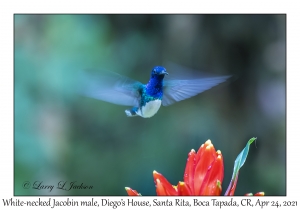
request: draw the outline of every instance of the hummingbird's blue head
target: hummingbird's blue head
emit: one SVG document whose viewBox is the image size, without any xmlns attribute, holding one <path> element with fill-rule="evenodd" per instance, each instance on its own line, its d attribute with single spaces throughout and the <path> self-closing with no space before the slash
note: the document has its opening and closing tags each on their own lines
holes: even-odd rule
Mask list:
<svg viewBox="0 0 300 210">
<path fill-rule="evenodd" d="M 151 77 L 155 77 L 159 76 L 160 77 L 164 77 L 164 75 L 168 75 L 168 74 L 165 68 L 161 66 L 156 66 L 152 69 L 151 76 Z"/>
</svg>

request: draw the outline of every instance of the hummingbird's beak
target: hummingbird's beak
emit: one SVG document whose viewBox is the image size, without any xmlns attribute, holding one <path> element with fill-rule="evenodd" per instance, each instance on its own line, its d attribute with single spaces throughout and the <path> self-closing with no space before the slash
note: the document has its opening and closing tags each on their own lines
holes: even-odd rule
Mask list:
<svg viewBox="0 0 300 210">
<path fill-rule="evenodd" d="M 161 72 L 161 74 L 168 75 L 168 72 L 165 70 Z"/>
</svg>

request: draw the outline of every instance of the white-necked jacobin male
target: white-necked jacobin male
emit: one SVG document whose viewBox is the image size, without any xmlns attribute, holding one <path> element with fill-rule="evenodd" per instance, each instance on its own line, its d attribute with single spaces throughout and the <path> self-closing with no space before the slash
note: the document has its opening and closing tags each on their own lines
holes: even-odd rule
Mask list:
<svg viewBox="0 0 300 210">
<path fill-rule="evenodd" d="M 160 66 L 157 66 L 152 69 L 150 79 L 148 83 L 144 84 L 113 72 L 102 72 L 97 80 L 93 77 L 88 78 L 88 84 L 84 89 L 84 95 L 101 100 L 120 105 L 133 106 L 130 110 L 125 110 L 127 117 L 140 116 L 144 118 L 149 118 L 156 114 L 161 105 L 167 106 L 179 101 L 192 97 L 225 81 L 225 80 L 231 76 L 219 76 L 202 78 L 188 79 L 170 79 L 164 78 L 168 73 L 164 67 Z"/>
</svg>

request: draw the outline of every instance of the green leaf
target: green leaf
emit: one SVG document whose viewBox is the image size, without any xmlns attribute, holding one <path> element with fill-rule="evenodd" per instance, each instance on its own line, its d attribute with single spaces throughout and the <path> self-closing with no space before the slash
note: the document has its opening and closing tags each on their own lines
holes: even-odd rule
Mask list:
<svg viewBox="0 0 300 210">
<path fill-rule="evenodd" d="M 231 180 L 231 181 L 225 194 L 226 195 L 233 195 L 236 185 L 238 177 L 238 174 L 240 169 L 244 164 L 246 160 L 249 151 L 250 145 L 258 138 L 254 137 L 247 142 L 247 143 L 245 147 L 237 157 L 234 164 L 233 174 Z"/>
<path fill-rule="evenodd" d="M 246 145 L 246 146 L 237 157 L 235 161 L 233 174 L 232 179 L 235 177 L 239 170 L 244 164 L 246 160 L 250 146 L 250 144 L 254 142 L 257 139 L 254 137 L 250 139 Z"/>
</svg>

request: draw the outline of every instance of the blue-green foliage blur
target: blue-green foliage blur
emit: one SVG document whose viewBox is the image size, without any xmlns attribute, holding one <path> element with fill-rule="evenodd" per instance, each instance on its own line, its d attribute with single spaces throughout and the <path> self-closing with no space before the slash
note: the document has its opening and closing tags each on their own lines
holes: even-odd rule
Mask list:
<svg viewBox="0 0 300 210">
<path fill-rule="evenodd" d="M 251 145 L 247 160 L 240 172 L 235 196 L 263 191 L 268 195 L 286 195 L 286 27 L 286 15 L 14 15 L 14 195 L 126 195 L 124 187 L 131 187 L 143 195 L 155 195 L 155 187 L 152 175 L 153 170 L 160 172 L 174 185 L 182 180 L 188 152 L 192 149 L 197 150 L 207 139 L 211 139 L 216 149 L 221 150 L 224 157 L 225 175 L 223 185 L 223 195 L 231 179 L 235 159 L 251 137 L 257 137 L 256 143 Z M 129 107 L 116 105 L 78 95 L 75 90 L 78 86 L 78 72 L 90 68 L 95 72 L 105 70 L 113 71 L 145 83 L 149 80 L 150 72 L 153 67 L 170 61 L 196 70 L 217 75 L 234 75 L 235 80 L 223 84 L 194 97 L 160 109 L 152 118 L 144 119 L 140 117 L 128 118 L 123 111 Z M 71 182 L 75 182 L 74 186 L 92 186 L 92 189 L 69 189 Z M 173 69 L 166 69 L 171 77 Z M 53 184 L 53 190 L 48 189 Z"/>
</svg>

